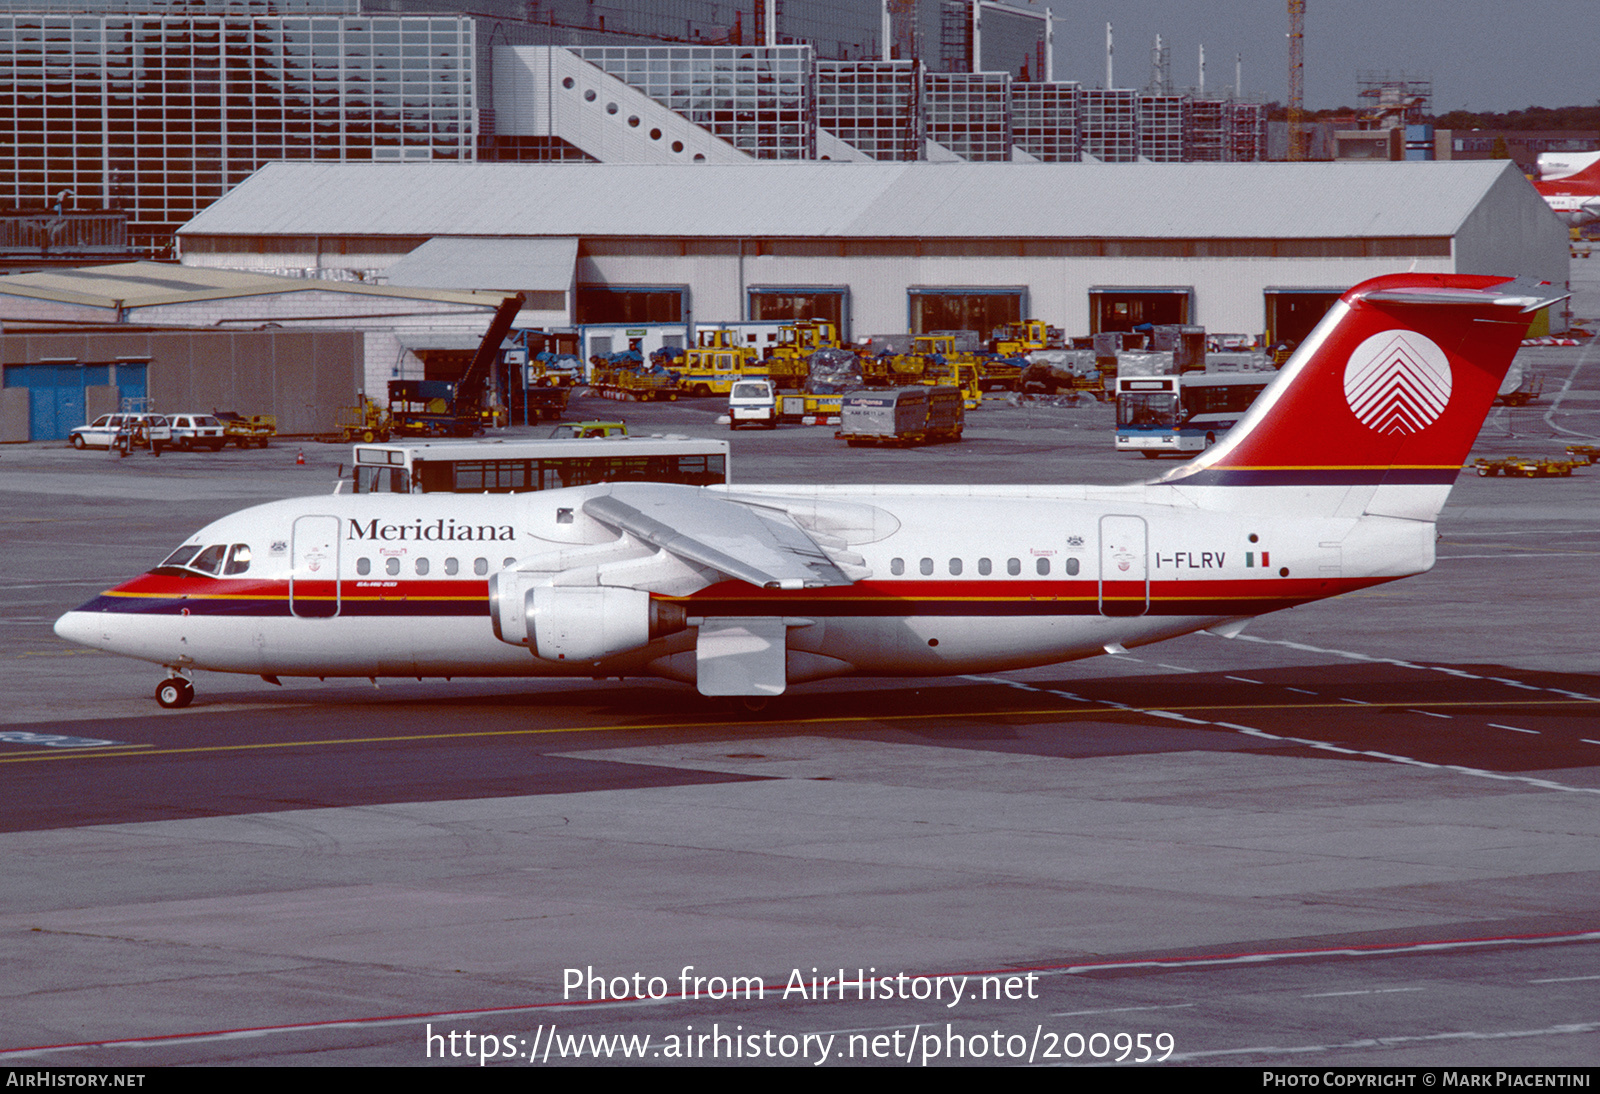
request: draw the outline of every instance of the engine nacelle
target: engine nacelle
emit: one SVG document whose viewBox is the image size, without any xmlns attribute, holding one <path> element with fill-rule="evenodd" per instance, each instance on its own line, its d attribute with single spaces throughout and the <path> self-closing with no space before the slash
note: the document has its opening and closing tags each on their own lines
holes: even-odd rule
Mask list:
<svg viewBox="0 0 1600 1094">
<path fill-rule="evenodd" d="M 496 637 L 511 644 L 525 645 L 540 659 L 558 662 L 597 660 L 644 646 L 652 640 L 685 628 L 687 615 L 680 606 L 654 601 L 647 591 L 607 586 L 535 586 L 527 589 L 510 574 L 498 574 L 491 578 L 490 603 Z"/>
</svg>

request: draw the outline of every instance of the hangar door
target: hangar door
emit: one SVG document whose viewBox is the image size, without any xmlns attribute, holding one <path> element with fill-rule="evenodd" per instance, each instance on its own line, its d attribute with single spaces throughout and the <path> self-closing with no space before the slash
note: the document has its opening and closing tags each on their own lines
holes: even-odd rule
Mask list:
<svg viewBox="0 0 1600 1094">
<path fill-rule="evenodd" d="M 145 363 L 85 364 L 74 362 L 42 362 L 29 364 L 5 365 L 4 386 L 8 388 L 26 388 L 29 392 L 29 439 L 34 441 L 65 440 L 72 429 L 89 421 L 91 408 L 97 414 L 119 409 L 122 400 L 142 400 L 146 394 L 146 367 Z"/>
<path fill-rule="evenodd" d="M 1268 345 L 1283 342 L 1298 346 L 1338 299 L 1344 290 L 1329 288 L 1269 288 L 1264 291 L 1265 309 L 1265 328 Z"/>
<path fill-rule="evenodd" d="M 1027 314 L 1027 293 L 1024 287 L 916 287 L 909 290 L 909 331 L 915 335 L 939 331 L 973 331 L 986 338 L 995 328 L 1019 321 Z"/>
<path fill-rule="evenodd" d="M 848 289 L 843 287 L 753 286 L 748 289 L 748 317 L 751 321 L 790 322 L 813 319 L 831 322 L 842 339 L 848 340 Z"/>
<path fill-rule="evenodd" d="M 1130 332 L 1143 325 L 1186 324 L 1191 322 L 1193 286 L 1102 286 L 1089 289 L 1091 333 L 1112 332 Z"/>
</svg>

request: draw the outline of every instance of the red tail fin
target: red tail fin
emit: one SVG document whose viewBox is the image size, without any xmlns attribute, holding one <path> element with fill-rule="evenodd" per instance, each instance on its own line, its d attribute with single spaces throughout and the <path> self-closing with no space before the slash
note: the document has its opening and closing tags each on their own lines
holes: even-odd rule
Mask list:
<svg viewBox="0 0 1600 1094">
<path fill-rule="evenodd" d="M 1345 293 L 1238 425 L 1214 448 L 1160 481 L 1195 486 L 1445 486 L 1451 484 L 1477 435 L 1534 312 L 1560 298 L 1549 285 L 1490 276 L 1403 274 L 1371 279 Z"/>
</svg>

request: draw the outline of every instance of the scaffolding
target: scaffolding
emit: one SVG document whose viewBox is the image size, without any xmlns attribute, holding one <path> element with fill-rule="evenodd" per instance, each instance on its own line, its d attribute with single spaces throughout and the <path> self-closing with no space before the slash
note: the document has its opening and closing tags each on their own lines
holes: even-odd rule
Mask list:
<svg viewBox="0 0 1600 1094">
<path fill-rule="evenodd" d="M 917 66 L 908 61 L 881 62 L 817 61 L 817 126 L 877 161 L 913 161 L 920 158 L 921 140 Z"/>
<path fill-rule="evenodd" d="M 927 137 L 967 161 L 1004 162 L 1011 160 L 1012 134 L 1010 79 L 1006 74 L 926 73 L 924 79 L 923 106 Z"/>
<path fill-rule="evenodd" d="M 1185 153 L 1186 160 L 1190 162 L 1227 162 L 1229 146 L 1228 102 L 1216 99 L 1197 99 L 1192 101 L 1189 116 L 1190 121 Z"/>
<path fill-rule="evenodd" d="M 1081 150 L 1079 119 L 1081 88 L 1077 82 L 1013 84 L 1011 89 L 1013 141 L 1025 153 L 1043 162 L 1062 163 L 1079 161 Z"/>
<path fill-rule="evenodd" d="M 1232 162 L 1253 162 L 1266 160 L 1267 114 L 1264 103 L 1236 102 L 1227 103 L 1227 161 Z"/>
<path fill-rule="evenodd" d="M 1138 147 L 1140 156 L 1153 162 L 1174 163 L 1184 161 L 1190 102 L 1188 96 L 1169 94 L 1141 94 L 1138 98 Z"/>
<path fill-rule="evenodd" d="M 1137 94 L 1134 90 L 1116 89 L 1084 89 L 1082 93 L 1080 120 L 1081 146 L 1083 155 L 1102 162 L 1135 162 L 1139 152 Z"/>
<path fill-rule="evenodd" d="M 1364 126 L 1372 128 L 1393 128 L 1405 125 L 1424 124 L 1430 111 L 1432 95 L 1432 77 L 1408 76 L 1404 73 L 1393 74 L 1368 70 L 1357 74 L 1358 96 L 1364 100 L 1362 119 Z"/>
<path fill-rule="evenodd" d="M 688 46 L 651 47 L 573 46 L 571 52 L 754 157 L 762 159 L 806 160 L 815 158 L 815 80 L 812 48 L 807 45 L 768 47 Z"/>
</svg>

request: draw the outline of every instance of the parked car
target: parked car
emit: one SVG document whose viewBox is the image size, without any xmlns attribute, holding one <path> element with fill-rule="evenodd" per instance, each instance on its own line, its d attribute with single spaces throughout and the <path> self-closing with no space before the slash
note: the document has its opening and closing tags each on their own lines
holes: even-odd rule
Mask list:
<svg viewBox="0 0 1600 1094">
<path fill-rule="evenodd" d="M 148 448 L 155 454 L 172 443 L 172 431 L 167 418 L 162 415 L 138 413 L 102 414 L 90 424 L 73 429 L 69 434 L 69 441 L 73 447 L 82 450 L 86 448 L 109 448 L 117 443 L 119 436 L 126 434 L 129 444 Z"/>
<path fill-rule="evenodd" d="M 168 415 L 171 425 L 172 443 L 177 447 L 185 450 L 198 447 L 207 447 L 214 451 L 220 451 L 227 442 L 225 427 L 214 415 L 182 412 Z"/>
</svg>

